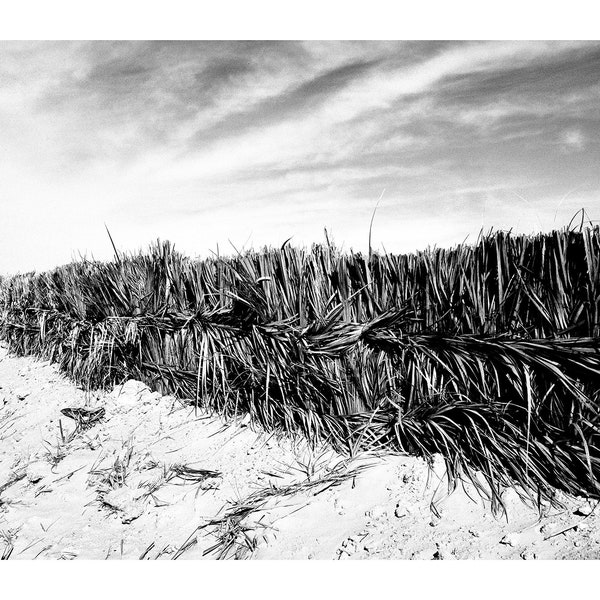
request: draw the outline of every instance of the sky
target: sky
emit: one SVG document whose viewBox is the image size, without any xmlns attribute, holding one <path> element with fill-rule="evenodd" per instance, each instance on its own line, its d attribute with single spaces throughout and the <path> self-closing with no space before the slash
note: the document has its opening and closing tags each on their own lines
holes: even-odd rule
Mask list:
<svg viewBox="0 0 600 600">
<path fill-rule="evenodd" d="M 600 219 L 600 42 L 414 42 L 135 42 L 0 42 L 0 274 L 49 269 L 83 255 L 105 260 L 113 254 L 105 223 L 120 250 L 136 251 L 158 238 L 170 240 L 191 257 L 281 244 L 290 237 L 297 246 L 324 241 L 324 228 L 339 247 L 366 250 L 371 217 L 378 204 L 371 237 L 375 248 L 399 253 L 475 240 L 482 227 L 528 233 L 565 226 L 582 207 L 591 221 Z"/>
</svg>

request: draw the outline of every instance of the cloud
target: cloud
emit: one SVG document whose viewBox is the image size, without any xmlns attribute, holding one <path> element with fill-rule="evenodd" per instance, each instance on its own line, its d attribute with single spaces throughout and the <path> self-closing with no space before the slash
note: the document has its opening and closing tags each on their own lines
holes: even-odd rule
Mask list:
<svg viewBox="0 0 600 600">
<path fill-rule="evenodd" d="M 296 120 L 320 108 L 347 86 L 377 66 L 377 61 L 356 61 L 336 67 L 299 84 L 291 86 L 280 93 L 269 96 L 239 111 L 224 115 L 222 119 L 199 130 L 190 141 L 189 149 L 193 150 L 200 144 L 210 143 L 228 138 L 242 135 L 250 131 L 280 124 L 288 120 Z"/>
<path fill-rule="evenodd" d="M 515 193 L 528 199 L 544 219 L 543 199 L 561 198 L 568 190 L 584 184 L 590 203 L 600 186 L 598 171 L 600 127 L 599 100 L 600 44 L 581 42 L 66 42 L 4 43 L 0 74 L 0 204 L 13 223 L 0 222 L 0 270 L 60 260 L 84 240 L 94 240 L 100 223 L 107 219 L 125 242 L 138 246 L 160 234 L 187 241 L 191 251 L 205 251 L 212 241 L 252 231 L 255 243 L 273 241 L 282 230 L 310 243 L 325 225 L 340 227 L 338 238 L 362 240 L 363 226 L 383 188 L 387 189 L 382 211 L 389 219 L 378 229 L 388 249 L 408 249 L 408 239 L 418 239 L 410 224 L 430 222 L 429 232 L 422 231 L 423 244 L 463 236 L 486 223 L 503 223 L 526 209 Z M 46 251 L 24 249 L 22 255 L 5 259 L 1 252 L 26 237 L 46 240 Z M 49 219 L 62 234 L 55 246 L 44 228 Z"/>
<path fill-rule="evenodd" d="M 582 151 L 586 145 L 585 137 L 581 131 L 577 129 L 570 130 L 564 131 L 561 137 L 561 141 L 564 152 Z"/>
</svg>

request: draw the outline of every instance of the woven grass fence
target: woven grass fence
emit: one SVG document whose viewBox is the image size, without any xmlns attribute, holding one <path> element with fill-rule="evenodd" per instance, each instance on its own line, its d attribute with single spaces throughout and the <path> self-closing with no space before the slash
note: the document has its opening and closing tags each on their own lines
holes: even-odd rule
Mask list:
<svg viewBox="0 0 600 600">
<path fill-rule="evenodd" d="M 289 247 L 248 252 L 231 257 L 194 260 L 177 253 L 169 243 L 157 243 L 144 253 L 117 257 L 111 262 L 78 261 L 45 273 L 17 275 L 0 280 L 0 334 L 12 352 L 51 360 L 78 383 L 89 389 L 105 388 L 130 378 L 140 379 L 156 390 L 186 398 L 198 407 L 228 416 L 247 414 L 267 429 L 303 434 L 312 440 L 326 440 L 345 453 L 371 449 L 403 450 L 430 459 L 439 452 L 445 459 L 452 485 L 467 477 L 499 508 L 503 489 L 514 486 L 534 501 L 554 499 L 556 489 L 600 499 L 600 268 L 600 229 L 592 227 L 527 237 L 498 232 L 480 236 L 477 243 L 404 255 L 343 253 L 328 244 L 305 249 Z"/>
</svg>

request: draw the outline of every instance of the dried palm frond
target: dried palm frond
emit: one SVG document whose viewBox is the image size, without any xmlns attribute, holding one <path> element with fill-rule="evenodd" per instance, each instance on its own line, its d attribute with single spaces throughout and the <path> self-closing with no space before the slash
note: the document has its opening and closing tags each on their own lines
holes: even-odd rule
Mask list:
<svg viewBox="0 0 600 600">
<path fill-rule="evenodd" d="M 215 554 L 218 559 L 234 558 L 239 559 L 247 558 L 258 546 L 260 535 L 256 532 L 274 529 L 271 525 L 258 518 L 252 518 L 265 509 L 269 502 L 302 494 L 316 495 L 332 487 L 354 478 L 371 465 L 363 464 L 350 468 L 348 461 L 340 461 L 327 469 L 316 479 L 311 479 L 280 486 L 271 485 L 257 490 L 245 498 L 235 501 L 218 517 L 198 526 L 173 556 L 173 560 L 179 558 L 184 552 L 197 543 L 199 532 L 216 537 L 217 541 L 203 551 L 203 555 Z"/>
<path fill-rule="evenodd" d="M 330 243 L 305 249 L 286 246 L 194 261 L 181 256 L 169 243 L 155 244 L 146 252 L 105 263 L 83 260 L 40 274 L 19 275 L 0 280 L 0 335 L 14 353 L 37 355 L 55 362 L 85 389 L 105 388 L 130 378 L 140 379 L 156 390 L 192 400 L 197 407 L 234 417 L 245 414 L 269 430 L 304 433 L 313 443 L 323 439 L 349 453 L 376 448 L 402 448 L 429 458 L 441 452 L 454 484 L 460 477 L 483 478 L 496 506 L 503 486 L 516 484 L 532 497 L 551 497 L 555 488 L 600 498 L 600 391 L 600 228 L 568 229 L 530 236 L 498 232 L 481 235 L 475 244 L 433 249 L 406 255 L 341 253 Z"/>
</svg>

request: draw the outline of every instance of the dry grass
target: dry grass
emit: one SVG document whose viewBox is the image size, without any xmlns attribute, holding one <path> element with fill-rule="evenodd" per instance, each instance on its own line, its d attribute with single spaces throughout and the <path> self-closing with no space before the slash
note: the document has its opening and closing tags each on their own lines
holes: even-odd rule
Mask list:
<svg viewBox="0 0 600 600">
<path fill-rule="evenodd" d="M 452 483 L 483 473 L 494 507 L 501 507 L 501 489 L 517 484 L 532 498 L 553 498 L 554 489 L 600 498 L 600 327 L 600 229 L 582 227 L 533 236 L 517 236 L 502 232 L 481 236 L 477 243 L 407 255 L 341 253 L 329 244 L 308 250 L 285 247 L 195 262 L 180 255 L 167 243 L 154 245 L 149 252 L 104 263 L 79 261 L 47 273 L 14 276 L 0 282 L 1 333 L 12 351 L 51 359 L 86 389 L 106 387 L 133 377 L 161 392 L 192 399 L 197 406 L 229 416 L 246 414 L 269 430 L 304 433 L 312 441 L 323 440 L 346 452 L 383 448 L 403 449 L 428 458 L 440 452 L 445 458 Z"/>
<path fill-rule="evenodd" d="M 365 464 L 350 468 L 349 461 L 340 461 L 329 467 L 323 466 L 319 477 L 279 486 L 272 484 L 268 487 L 258 489 L 243 499 L 232 501 L 229 507 L 222 511 L 221 515 L 198 526 L 173 556 L 174 560 L 198 543 L 198 534 L 215 538 L 215 542 L 203 551 L 203 555 L 213 554 L 219 559 L 246 559 L 256 550 L 262 538 L 275 529 L 272 524 L 264 521 L 264 511 L 276 502 L 303 494 L 317 495 L 332 487 L 339 485 L 354 478 L 370 466 Z"/>
</svg>

